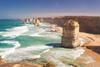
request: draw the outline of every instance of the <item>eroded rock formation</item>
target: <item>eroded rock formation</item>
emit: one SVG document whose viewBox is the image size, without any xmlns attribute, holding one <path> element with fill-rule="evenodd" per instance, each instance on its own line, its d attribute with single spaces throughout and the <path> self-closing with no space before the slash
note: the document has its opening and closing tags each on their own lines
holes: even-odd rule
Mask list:
<svg viewBox="0 0 100 67">
<path fill-rule="evenodd" d="M 40 20 L 37 18 L 35 18 L 32 22 L 35 26 L 39 26 L 40 24 Z"/>
<path fill-rule="evenodd" d="M 62 46 L 65 47 L 76 47 L 80 45 L 79 34 L 79 26 L 78 22 L 73 20 L 68 20 L 70 21 L 65 22 L 63 29 L 62 43 Z"/>
</svg>

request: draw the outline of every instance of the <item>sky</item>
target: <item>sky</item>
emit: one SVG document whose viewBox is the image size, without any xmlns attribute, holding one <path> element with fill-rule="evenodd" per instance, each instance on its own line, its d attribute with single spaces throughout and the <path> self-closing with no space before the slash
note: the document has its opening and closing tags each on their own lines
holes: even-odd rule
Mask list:
<svg viewBox="0 0 100 67">
<path fill-rule="evenodd" d="M 82 15 L 86 16 L 84 15 L 89 16 L 100 16 L 100 0 L 0 0 L 0 18 L 17 18 L 32 17 L 37 17 L 41 16 L 39 17 L 54 16 L 62 16 L 66 15 L 67 16 L 78 16 L 76 15 L 80 16 Z"/>
</svg>

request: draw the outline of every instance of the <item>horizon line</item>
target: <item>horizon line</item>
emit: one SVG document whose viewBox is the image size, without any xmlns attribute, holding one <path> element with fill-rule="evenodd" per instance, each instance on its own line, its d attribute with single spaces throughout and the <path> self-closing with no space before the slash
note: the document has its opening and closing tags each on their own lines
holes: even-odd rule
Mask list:
<svg viewBox="0 0 100 67">
<path fill-rule="evenodd" d="M 17 19 L 24 18 L 28 18 L 41 17 L 55 17 L 68 16 L 95 16 L 99 17 L 100 15 L 99 13 L 37 13 L 33 14 L 35 13 L 31 14 L 33 13 L 29 14 L 25 15 L 27 14 L 17 14 L 11 15 L 6 18 L 5 16 L 5 18 L 1 17 L 0 19 L 16 19 L 19 18 Z"/>
</svg>

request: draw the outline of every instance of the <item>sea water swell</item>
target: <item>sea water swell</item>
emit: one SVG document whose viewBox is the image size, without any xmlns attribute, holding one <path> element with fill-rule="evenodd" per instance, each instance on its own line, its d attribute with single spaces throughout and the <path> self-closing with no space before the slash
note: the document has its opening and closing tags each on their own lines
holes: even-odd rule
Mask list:
<svg viewBox="0 0 100 67">
<path fill-rule="evenodd" d="M 7 61 L 9 62 L 13 62 L 20 61 L 24 59 L 27 59 L 40 57 L 39 53 L 38 55 L 34 54 L 36 52 L 41 51 L 45 49 L 52 48 L 52 46 L 47 46 L 44 44 L 43 43 L 37 46 L 35 43 L 35 46 L 33 42 L 32 45 L 33 46 L 28 46 L 23 48 L 23 47 L 20 46 L 25 44 L 21 44 L 17 39 L 16 41 L 16 37 L 23 36 L 30 36 L 34 38 L 39 37 L 45 37 L 43 38 L 47 37 L 45 38 L 50 37 L 48 38 L 52 37 L 50 38 L 54 37 L 53 38 L 57 36 L 54 35 L 53 37 L 53 34 L 47 31 L 49 31 L 50 30 L 48 24 L 42 24 L 38 27 L 40 28 L 34 27 L 34 25 L 30 24 L 23 24 L 23 26 L 16 26 L 18 27 L 14 26 L 9 28 L 4 28 L 7 30 L 3 31 L 0 31 L 0 36 L 1 36 L 5 39 L 0 39 L 0 44 L 14 45 L 12 46 L 14 47 L 8 48 L 9 47 L 5 48 L 1 48 L 0 46 L 0 54 L 1 58 L 2 58 Z M 7 39 L 7 38 L 11 38 L 12 39 Z"/>
<path fill-rule="evenodd" d="M 21 35 L 22 34 L 28 31 L 28 30 L 27 26 L 18 26 L 20 27 L 9 28 L 11 29 L 6 29 L 6 31 L 4 32 L 0 32 L 0 35 L 4 37 L 9 37 L 14 38 Z"/>
<path fill-rule="evenodd" d="M 21 44 L 17 41 L 16 40 L 16 39 L 12 40 L 8 40 L 0 41 L 0 43 L 6 43 L 12 45 L 14 45 L 14 47 L 10 48 L 6 48 L 4 49 L 0 48 L 0 49 L 2 52 L 0 54 L 3 59 L 9 62 L 15 62 L 20 61 L 26 59 L 30 59 L 39 58 L 42 51 L 44 52 L 44 50 L 51 48 L 53 48 L 53 46 L 47 46 L 44 44 L 37 45 L 36 43 L 35 46 L 33 42 L 32 45 L 32 46 L 25 47 L 23 48 L 19 46 L 23 45 L 25 44 Z M 55 33 L 53 33 L 49 31 L 50 29 L 48 25 L 42 24 L 39 28 L 35 28 L 34 25 L 29 24 L 25 24 L 25 25 L 12 28 L 8 29 L 4 32 L 1 32 L 0 35 L 2 35 L 4 37 L 9 37 L 14 38 L 20 36 L 20 35 L 31 36 L 35 38 L 36 37 L 44 37 L 45 39 L 45 37 L 49 39 L 52 38 L 54 39 L 55 38 L 59 39 L 59 36 Z M 33 54 L 37 52 L 38 52 L 40 53 L 37 54 Z"/>
<path fill-rule="evenodd" d="M 25 24 L 25 25 L 11 28 L 7 29 L 5 30 L 7 31 L 1 31 L 0 34 L 1 36 L 6 37 L 14 38 L 19 36 L 21 35 L 34 36 L 32 37 L 36 36 L 43 37 L 49 36 L 52 37 L 51 34 L 54 35 L 55 35 L 55 33 L 51 33 L 50 30 L 49 26 L 46 24 L 40 24 L 42 25 L 38 28 L 31 24 Z"/>
<path fill-rule="evenodd" d="M 50 48 L 54 48 L 51 46 L 40 45 L 36 46 L 38 45 L 29 46 L 25 48 L 20 48 L 20 44 L 21 45 L 18 41 L 0 41 L 0 43 L 6 43 L 10 45 L 14 45 L 14 47 L 10 48 L 3 48 L 5 49 L 0 48 L 0 51 L 2 51 L 0 54 L 1 58 L 8 62 L 15 62 L 20 61 L 25 59 L 29 59 L 38 58 L 40 57 L 40 54 L 42 50 Z M 40 53 L 37 54 L 39 55 L 34 54 L 35 51 L 35 53 L 40 51 Z"/>
<path fill-rule="evenodd" d="M 50 32 L 50 26 L 49 25 L 45 23 L 40 23 L 42 24 L 38 27 L 33 26 L 28 24 L 27 26 L 28 26 L 29 31 L 25 33 L 22 34 L 25 35 L 35 37 L 44 37 L 55 38 L 59 38 L 60 37 L 58 33 L 54 32 Z"/>
<path fill-rule="evenodd" d="M 5 58 L 5 56 L 9 54 L 14 52 L 16 48 L 20 47 L 20 43 L 16 41 L 0 41 L 0 43 L 6 43 L 12 45 L 14 45 L 14 47 L 7 49 L 9 50 L 5 50 L 5 51 L 0 53 L 1 57 L 4 58 Z M 2 50 L 1 48 L 0 50 Z M 3 48 L 3 50 L 4 50 L 4 49 Z"/>
</svg>

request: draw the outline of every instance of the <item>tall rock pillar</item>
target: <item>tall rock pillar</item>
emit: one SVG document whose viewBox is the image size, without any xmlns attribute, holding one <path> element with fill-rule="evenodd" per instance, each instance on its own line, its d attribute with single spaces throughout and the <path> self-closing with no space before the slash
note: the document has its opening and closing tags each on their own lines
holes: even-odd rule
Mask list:
<svg viewBox="0 0 100 67">
<path fill-rule="evenodd" d="M 36 26 L 38 27 L 40 25 L 40 21 L 39 18 L 34 18 L 33 22 L 32 23 Z"/>
<path fill-rule="evenodd" d="M 73 20 L 71 20 L 67 21 L 64 25 L 63 30 L 62 42 L 62 46 L 65 47 L 76 47 L 80 45 L 79 34 L 79 26 L 78 22 Z"/>
</svg>

